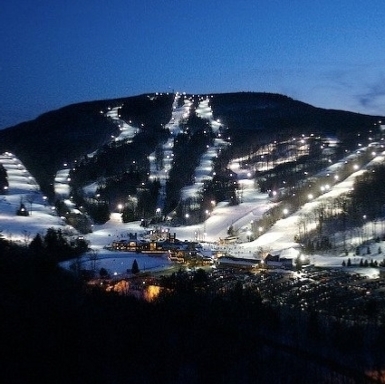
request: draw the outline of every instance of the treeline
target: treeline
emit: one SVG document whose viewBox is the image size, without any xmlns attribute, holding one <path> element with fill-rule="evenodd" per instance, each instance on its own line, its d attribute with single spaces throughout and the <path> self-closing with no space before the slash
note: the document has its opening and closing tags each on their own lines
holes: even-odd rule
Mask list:
<svg viewBox="0 0 385 384">
<path fill-rule="evenodd" d="M 385 165 L 382 164 L 372 167 L 369 171 L 364 173 L 356 178 L 353 189 L 350 195 L 351 197 L 351 203 L 349 206 L 349 215 L 361 221 L 364 216 L 371 221 L 385 216 Z"/>
<path fill-rule="evenodd" d="M 16 244 L 3 238 L 0 232 L 0 253 L 2 257 L 7 258 L 18 257 L 20 254 L 39 262 L 55 265 L 59 262 L 75 258 L 87 252 L 88 248 L 88 243 L 84 238 L 77 236 L 70 236 L 69 234 L 65 234 L 61 229 L 48 228 L 44 236 L 37 234 L 35 236 L 28 245 L 22 246 Z"/>
<path fill-rule="evenodd" d="M 278 191 L 281 188 L 289 189 L 299 186 L 302 182 L 315 174 L 330 164 L 329 161 L 335 162 L 335 157 L 327 156 L 323 156 L 320 150 L 321 145 L 319 139 L 315 138 L 307 138 L 308 150 L 302 151 L 298 148 L 301 144 L 292 141 L 289 146 L 287 140 L 279 145 L 270 144 L 268 153 L 261 155 L 256 158 L 249 161 L 248 164 L 259 163 L 265 165 L 267 170 L 256 172 L 255 177 L 256 182 L 263 193 L 274 190 Z M 282 158 L 291 159 L 283 163 L 277 163 L 278 159 L 282 160 Z"/>
</svg>

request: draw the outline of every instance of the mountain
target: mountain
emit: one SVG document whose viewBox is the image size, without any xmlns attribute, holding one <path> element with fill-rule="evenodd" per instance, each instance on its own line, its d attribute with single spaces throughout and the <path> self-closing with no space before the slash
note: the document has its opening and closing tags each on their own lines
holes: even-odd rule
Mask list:
<svg viewBox="0 0 385 384">
<path fill-rule="evenodd" d="M 346 130 L 361 130 L 367 127 L 378 121 L 379 117 L 369 116 L 351 112 L 336 110 L 318 108 L 283 95 L 267 93 L 257 93 L 249 92 L 247 93 L 232 93 L 216 94 L 212 99 L 212 107 L 214 111 L 214 115 L 223 120 L 224 124 L 230 126 L 234 129 L 246 129 L 251 130 L 258 129 L 262 130 L 273 129 L 274 131 L 292 129 L 297 130 L 306 129 L 307 131 L 311 130 L 323 133 L 333 134 L 342 133 Z"/>
<path fill-rule="evenodd" d="M 384 137 L 378 117 L 316 108 L 281 95 L 255 93 L 210 95 L 150 94 L 123 99 L 89 102 L 69 106 L 0 132 L 0 195 L 0 247 L 9 257 L 2 257 L 4 314 L 0 333 L 9 344 L 6 374 L 16 383 L 33 376 L 57 378 L 61 368 L 74 382 L 90 377 L 98 366 L 107 367 L 106 376 L 137 378 L 136 372 L 148 371 L 148 350 L 152 351 L 151 360 L 156 362 L 154 377 L 175 358 L 175 342 L 166 354 L 162 342 L 159 349 L 147 348 L 156 340 L 174 340 L 176 335 L 192 334 L 208 341 L 206 346 L 241 345 L 230 357 L 243 359 L 227 377 L 254 377 L 255 369 L 245 374 L 244 356 L 256 345 L 260 347 L 250 366 L 271 364 L 257 378 L 270 378 L 277 359 L 270 359 L 270 347 L 284 355 L 283 368 L 274 376 L 287 378 L 286 366 L 294 373 L 294 380 L 308 376 L 310 381 L 328 377 L 365 381 L 367 375 L 377 375 L 379 368 L 373 362 L 380 361 L 383 298 L 378 293 L 378 265 L 383 262 L 385 178 Z M 199 253 L 212 255 L 213 241 L 218 254 L 231 255 L 219 261 L 231 264 L 231 272 L 213 269 L 212 281 L 224 283 L 217 296 L 210 290 L 203 308 L 208 281 L 198 274 L 184 274 L 179 267 L 172 287 L 181 286 L 180 296 L 167 295 L 152 308 L 158 310 L 152 314 L 148 305 L 116 294 L 105 296 L 93 289 L 83 289 L 70 274 L 56 267 L 52 260 L 58 256 L 58 247 L 52 241 L 55 235 L 67 252 L 63 234 L 74 244 L 90 244 L 91 251 L 76 259 L 59 264 L 71 270 L 104 271 L 118 280 L 128 276 L 135 260 L 145 274 L 167 269 L 173 263 L 160 257 L 107 249 L 112 242 L 120 243 L 142 234 L 165 238 L 173 232 L 185 247 L 202 241 Z M 265 261 L 294 258 L 300 249 L 321 272 L 265 273 Z M 212 352 L 193 360 L 193 377 L 204 376 L 208 365 L 216 367 L 213 377 L 223 372 L 228 360 L 220 354 L 212 364 Z M 155 329 L 146 340 L 139 336 L 143 357 L 135 350 L 134 369 L 126 363 L 133 360 L 126 346 L 132 335 L 148 335 L 148 329 Z M 236 266 L 248 264 L 263 266 L 263 273 L 253 275 L 236 271 Z M 197 319 L 197 323 L 184 329 L 179 328 L 181 308 L 188 309 L 183 318 Z M 50 240 L 49 255 L 34 235 L 44 236 L 45 229 Z M 112 319 L 120 319 L 119 336 L 105 329 Z M 56 202 L 53 208 L 35 183 L 33 175 Z M 259 330 L 246 348 L 242 339 L 252 329 Z M 121 328 L 138 313 L 131 330 L 121 335 Z M 171 324 L 169 319 L 176 319 L 165 333 L 153 325 Z M 70 346 L 74 346 L 68 360 L 63 364 L 63 352 Z M 182 352 L 191 349 L 192 340 L 188 339 L 181 347 Z M 303 372 L 303 357 L 307 354 L 309 370 Z M 226 317 L 227 328 L 212 322 Z M 96 362 L 95 366 L 76 361 L 78 356 L 86 356 L 84 362 Z M 357 279 L 357 271 L 376 280 Z M 198 265 L 197 255 L 191 252 L 191 265 Z M 196 283 L 197 293 L 187 285 L 187 280 Z M 294 330 L 286 326 L 295 319 L 297 326 Z M 200 345 L 191 353 L 200 357 Z M 213 318 L 203 317 L 199 313 L 213 313 Z M 301 268 L 301 258 L 296 258 L 295 267 Z M 159 352 L 170 359 L 158 360 Z M 84 346 L 84 353 L 79 353 L 78 345 Z M 146 219 L 154 224 L 146 228 Z M 167 316 L 159 322 L 159 313 Z M 123 340 L 118 349 L 115 340 Z M 147 324 L 142 319 L 156 319 Z M 218 308 L 224 311 L 218 318 Z"/>
<path fill-rule="evenodd" d="M 171 123 L 172 111 L 183 106 L 183 100 L 191 100 L 191 110 L 196 110 L 205 98 L 211 107 L 213 119 L 219 122 L 221 132 L 231 137 L 232 154 L 247 153 L 272 139 L 306 132 L 323 136 L 332 135 L 345 142 L 353 139 L 361 132 L 370 132 L 383 117 L 365 115 L 344 111 L 321 109 L 279 94 L 243 92 L 209 95 L 180 95 L 178 104 L 175 104 L 175 94 L 157 93 L 117 99 L 86 102 L 71 105 L 44 114 L 35 119 L 0 131 L 0 153 L 7 151 L 15 154 L 23 163 L 35 178 L 43 191 L 50 199 L 54 198 L 53 184 L 56 173 L 67 163 L 90 161 L 87 155 L 98 150 L 106 168 L 103 174 L 99 170 L 87 171 L 93 174 L 89 182 L 124 172 L 129 162 L 136 163 L 135 171 L 141 172 L 150 167 L 146 158 L 170 138 L 170 128 L 165 126 Z M 209 122 L 197 114 L 192 113 L 180 121 L 183 127 L 189 129 L 190 138 Z M 110 143 L 122 132 L 122 124 L 128 124 L 136 129 L 135 134 L 132 138 L 114 146 Z M 193 157 L 201 142 L 197 139 L 183 145 L 179 143 L 180 152 Z M 116 114 L 107 113 L 114 110 Z M 116 163 L 122 163 L 120 168 Z"/>
<path fill-rule="evenodd" d="M 60 109 L 43 114 L 36 119 L 0 131 L 0 152 L 8 151 L 15 154 L 27 167 L 34 176 L 43 190 L 51 197 L 53 192 L 52 187 L 54 177 L 57 171 L 63 167 L 63 163 L 74 160 L 94 151 L 111 140 L 111 135 L 117 135 L 119 131 L 118 126 L 99 112 L 106 111 L 110 106 L 124 105 L 122 113 L 128 114 L 130 118 L 141 123 L 154 124 L 158 121 L 166 123 L 171 115 L 172 96 L 162 98 L 162 102 L 169 102 L 164 106 L 159 106 L 157 102 L 152 101 L 145 95 L 134 97 L 81 103 L 70 105 Z M 163 120 L 159 115 L 165 114 Z"/>
</svg>

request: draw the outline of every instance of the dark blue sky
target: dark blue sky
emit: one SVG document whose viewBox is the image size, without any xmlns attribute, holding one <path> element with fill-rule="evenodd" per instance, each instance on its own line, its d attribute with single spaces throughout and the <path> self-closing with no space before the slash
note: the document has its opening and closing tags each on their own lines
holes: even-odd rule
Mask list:
<svg viewBox="0 0 385 384">
<path fill-rule="evenodd" d="M 370 114 L 385 114 L 385 0 L 323 0 L 319 2 L 304 0 L 85 0 L 14 0 L 0 2 L 0 127 L 33 118 L 44 112 L 77 102 L 135 95 L 143 93 L 173 90 L 190 93 L 210 93 L 237 91 L 260 91 L 281 93 L 320 107 L 350 110 Z"/>
</svg>

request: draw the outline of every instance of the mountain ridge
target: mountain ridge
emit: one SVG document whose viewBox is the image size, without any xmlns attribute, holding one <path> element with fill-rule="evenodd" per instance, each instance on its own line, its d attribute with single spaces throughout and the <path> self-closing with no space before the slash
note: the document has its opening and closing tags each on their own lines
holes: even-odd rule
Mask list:
<svg viewBox="0 0 385 384">
<path fill-rule="evenodd" d="M 165 127 L 170 120 L 175 93 L 147 93 L 142 95 L 103 100 L 89 101 L 72 104 L 43 114 L 33 120 L 21 123 L 0 131 L 0 152 L 8 151 L 16 154 L 34 176 L 42 189 L 49 197 L 53 197 L 53 180 L 56 173 L 61 167 L 63 163 L 81 159 L 88 154 L 109 144 L 119 133 L 119 124 L 106 116 L 107 111 L 116 108 L 120 120 L 137 127 L 141 134 L 137 139 L 136 148 L 140 146 L 140 140 L 154 149 L 170 133 Z M 375 126 L 382 116 L 365 115 L 353 112 L 319 108 L 280 94 L 261 92 L 233 92 L 198 95 L 180 94 L 183 99 L 192 99 L 192 110 L 196 109 L 200 100 L 207 97 L 211 106 L 214 119 L 220 121 L 221 126 L 232 136 L 234 150 L 247 152 L 244 146 L 258 146 L 266 139 L 283 135 L 298 134 L 305 130 L 320 134 L 334 135 L 344 140 L 358 132 L 369 130 Z M 190 120 L 190 124 L 201 124 Z"/>
</svg>

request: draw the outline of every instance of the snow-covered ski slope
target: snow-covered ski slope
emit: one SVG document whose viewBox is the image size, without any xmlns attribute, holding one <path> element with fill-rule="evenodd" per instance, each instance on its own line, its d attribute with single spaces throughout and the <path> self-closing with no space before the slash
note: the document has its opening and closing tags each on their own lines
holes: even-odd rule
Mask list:
<svg viewBox="0 0 385 384">
<path fill-rule="evenodd" d="M 64 220 L 57 215 L 55 209 L 47 203 L 47 199 L 41 192 L 38 185 L 19 159 L 11 153 L 0 154 L 0 162 L 4 167 L 7 173 L 9 187 L 6 195 L 0 195 L 0 235 L 7 240 L 26 245 L 38 234 L 44 236 L 48 228 L 59 228 L 76 236 L 78 235 L 75 229 L 65 224 Z M 143 270 L 154 270 L 166 268 L 172 264 L 166 259 L 151 257 L 143 254 L 138 258 L 138 254 L 107 251 L 104 247 L 114 240 L 125 238 L 131 233 L 144 234 L 144 229 L 134 222 L 131 227 L 121 222 L 120 215 L 116 213 L 111 215 L 109 222 L 104 225 L 94 225 L 94 232 L 84 237 L 90 242 L 91 247 L 98 255 L 96 265 L 98 269 L 104 267 L 113 275 L 124 275 L 127 269 L 131 269 L 134 259 L 138 259 L 139 268 Z M 29 216 L 17 216 L 16 212 L 20 207 L 20 203 L 23 203 L 29 212 Z M 85 254 L 82 262 L 84 268 L 93 269 L 89 266 L 95 263 Z M 68 266 L 71 262 L 64 262 L 63 266 Z"/>
<path fill-rule="evenodd" d="M 181 120 L 187 118 L 191 112 L 192 101 L 188 97 L 184 98 L 184 105 L 178 108 L 179 100 L 183 95 L 177 92 L 172 108 L 172 115 L 170 120 L 166 127 L 170 130 L 171 136 L 166 143 L 162 145 L 162 151 L 163 157 L 162 161 L 157 162 L 155 151 L 149 156 L 150 166 L 150 180 L 159 180 L 161 185 L 160 198 L 158 204 L 159 209 L 163 209 L 163 198 L 165 195 L 165 187 L 172 164 L 173 160 L 173 149 L 174 139 L 181 131 Z M 229 144 L 220 137 L 219 129 L 221 125 L 219 121 L 214 120 L 212 110 L 209 104 L 210 97 L 201 97 L 195 113 L 200 117 L 208 121 L 214 133 L 217 137 L 214 140 L 214 146 L 208 146 L 206 151 L 201 157 L 198 167 L 196 168 L 194 177 L 195 181 L 193 185 L 184 187 L 181 192 L 182 199 L 186 199 L 190 197 L 195 197 L 201 190 L 206 180 L 211 180 L 212 176 L 212 164 L 213 160 L 218 154 L 220 150 Z"/>
<path fill-rule="evenodd" d="M 325 193 L 309 202 L 296 212 L 290 212 L 270 229 L 261 228 L 261 234 L 255 241 L 247 242 L 247 234 L 251 227 L 251 223 L 261 218 L 264 213 L 275 204 L 271 202 L 267 195 L 259 192 L 255 187 L 252 176 L 255 170 L 265 170 L 287 161 L 292 161 L 308 152 L 307 137 L 293 138 L 293 146 L 295 155 L 276 158 L 273 163 L 263 161 L 263 156 L 272 151 L 276 143 L 271 143 L 243 158 L 233 159 L 228 167 L 237 174 L 237 179 L 241 187 L 241 204 L 231 207 L 227 202 L 213 203 L 213 208 L 202 224 L 168 227 L 169 231 L 182 240 L 196 240 L 214 243 L 226 237 L 230 224 L 238 231 L 241 244 L 223 246 L 224 250 L 235 256 L 244 257 L 254 257 L 256 251 L 261 248 L 274 252 L 296 246 L 294 238 L 298 231 L 299 221 L 328 199 L 337 197 L 351 189 L 356 177 L 364 172 L 366 167 L 385 162 L 385 155 L 381 146 L 373 147 L 373 157 L 371 162 L 360 169 L 356 169 L 346 180 L 338 180 L 338 171 L 347 161 L 353 164 L 359 150 L 364 152 L 367 148 L 357 148 L 357 152 L 351 154 L 335 164 L 331 164 L 318 175 L 330 174 L 334 181 Z M 9 239 L 26 242 L 37 233 L 44 233 L 48 227 L 64 226 L 64 222 L 56 214 L 52 208 L 48 206 L 35 181 L 18 159 L 10 153 L 0 155 L 0 163 L 6 168 L 10 187 L 7 195 L 0 195 L 0 230 L 2 235 Z M 201 99 L 195 112 L 198 116 L 208 121 L 217 136 L 214 143 L 202 156 L 200 164 L 196 169 L 194 185 L 183 189 L 183 198 L 197 197 L 205 180 L 212 177 L 212 160 L 222 147 L 230 144 L 219 136 L 221 123 L 213 118 L 209 96 Z M 164 187 L 172 163 L 173 151 L 172 145 L 174 136 L 180 132 L 181 120 L 187 117 L 191 109 L 192 102 L 186 98 L 182 107 L 176 97 L 174 101 L 171 120 L 166 126 L 171 131 L 171 137 L 163 146 L 164 157 L 161 168 L 157 169 L 155 162 L 155 153 L 151 155 L 151 178 L 160 180 Z M 102 226 L 95 226 L 93 233 L 86 236 L 92 246 L 100 255 L 115 256 L 103 248 L 114 240 L 130 233 L 143 233 L 143 228 L 137 223 L 122 224 L 119 214 L 112 214 L 110 221 Z M 109 110 L 105 115 L 122 125 L 121 134 L 111 140 L 131 140 L 136 133 L 136 129 L 120 120 L 117 107 Z M 69 166 L 63 163 L 63 169 L 57 173 L 55 180 L 55 192 L 63 198 L 67 198 L 69 193 L 68 182 Z M 314 255 L 315 264 L 324 264 L 341 265 L 341 254 L 332 259 L 330 254 Z M 15 216 L 22 200 L 32 212 L 29 217 Z M 254 163 L 248 169 L 244 161 L 254 157 L 262 160 L 258 163 Z M 363 230 L 369 234 L 374 223 L 367 223 Z M 372 250 L 372 258 L 382 260 L 383 256 L 378 255 Z M 351 245 L 359 244 L 360 239 L 353 239 Z"/>
<path fill-rule="evenodd" d="M 212 172 L 213 166 L 213 159 L 218 156 L 219 151 L 230 144 L 220 136 L 219 129 L 221 124 L 213 118 L 213 112 L 209 103 L 210 97 L 200 99 L 198 106 L 195 112 L 198 117 L 208 121 L 213 132 L 216 136 L 214 140 L 214 146 L 208 146 L 206 151 L 201 157 L 199 165 L 195 170 L 194 179 L 194 184 L 183 188 L 181 192 L 182 199 L 196 197 L 198 193 L 202 190 L 205 181 L 211 180 L 213 176 Z"/>
<path fill-rule="evenodd" d="M 165 128 L 169 129 L 171 136 L 162 146 L 160 153 L 162 154 L 163 158 L 161 161 L 157 161 L 155 152 L 151 153 L 149 157 L 150 167 L 150 173 L 149 180 L 158 180 L 161 187 L 157 207 L 161 210 L 163 209 L 165 193 L 165 188 L 169 173 L 171 169 L 174 155 L 173 153 L 174 139 L 181 131 L 181 121 L 189 116 L 192 103 L 190 99 L 184 99 L 184 103 L 182 107 L 178 107 L 179 100 L 183 95 L 176 93 L 172 107 L 172 113 L 170 121 L 166 124 Z"/>
<path fill-rule="evenodd" d="M 385 163 L 385 151 L 378 154 L 373 154 L 373 158 L 370 162 L 366 164 L 360 169 L 353 168 L 355 171 L 348 176 L 345 180 L 342 180 L 329 187 L 327 191 L 316 198 L 303 205 L 298 211 L 292 213 L 278 221 L 270 230 L 263 234 L 254 241 L 243 245 L 247 248 L 264 247 L 274 250 L 284 249 L 290 247 L 296 246 L 294 239 L 298 233 L 299 223 L 303 217 L 314 211 L 318 206 L 328 201 L 348 192 L 352 189 L 356 177 L 363 173 L 372 166 Z M 331 172 L 338 170 L 341 165 L 341 162 L 329 166 Z M 355 158 L 354 154 L 346 157 L 342 162 L 343 163 L 349 159 Z M 353 241 L 352 247 L 359 245 L 359 238 L 356 243 Z M 335 172 L 334 176 L 339 176 Z M 366 225 L 369 227 L 370 223 Z"/>
<path fill-rule="evenodd" d="M 196 111 L 197 116 L 202 118 L 208 120 L 212 129 L 215 134 L 218 134 L 218 131 L 221 126 L 221 125 L 220 121 L 214 119 L 213 116 L 213 112 L 211 106 L 209 105 L 210 99 L 211 98 L 207 96 L 207 97 L 201 99 L 197 108 Z"/>
<path fill-rule="evenodd" d="M 122 141 L 128 143 L 132 142 L 133 138 L 138 134 L 139 128 L 132 125 L 128 123 L 121 118 L 119 114 L 119 110 L 121 106 L 111 108 L 110 106 L 106 112 L 102 111 L 99 112 L 107 118 L 111 119 L 118 127 L 120 131 L 119 136 L 111 136 L 111 141 L 119 142 Z M 69 195 L 69 186 L 68 181 L 70 169 L 68 164 L 63 164 L 63 168 L 56 173 L 54 183 L 54 188 L 56 195 L 57 195 L 64 199 L 68 199 Z M 97 188 L 97 183 L 92 183 L 92 184 L 84 188 L 85 192 L 90 194 L 94 194 Z M 86 155 L 91 158 L 95 153 L 96 152 Z M 65 202 L 71 206 L 70 201 Z"/>
<path fill-rule="evenodd" d="M 56 215 L 56 211 L 47 202 L 47 198 L 41 193 L 38 185 L 35 180 L 21 162 L 12 154 L 7 152 L 0 155 L 0 162 L 6 170 L 8 179 L 9 187 L 6 195 L 0 195 L 0 232 L 3 237 L 9 240 L 20 242 L 29 242 L 38 233 L 44 235 L 47 228 L 53 227 L 64 226 L 63 220 Z M 22 202 L 29 212 L 29 216 L 17 216 L 16 212 L 19 208 Z"/>
<path fill-rule="evenodd" d="M 241 191 L 241 203 L 237 206 L 230 206 L 225 202 L 218 204 L 202 224 L 197 225 L 172 228 L 170 230 L 177 233 L 180 238 L 195 240 L 216 241 L 227 236 L 227 231 L 230 225 L 237 229 L 240 236 L 240 241 L 246 241 L 248 231 L 251 230 L 252 222 L 258 220 L 273 204 L 266 194 L 259 193 L 254 184 L 252 177 L 255 170 L 266 170 L 287 161 L 294 161 L 299 157 L 308 153 L 308 138 L 304 136 L 293 138 L 291 143 L 284 143 L 293 147 L 293 155 L 280 157 L 269 163 L 263 161 L 264 155 L 269 155 L 277 143 L 270 143 L 262 147 L 255 153 L 249 154 L 248 157 L 233 159 L 228 167 L 237 174 L 237 178 Z M 323 195 L 304 206 L 300 211 L 290 214 L 276 223 L 269 231 L 261 230 L 262 235 L 255 241 L 238 245 L 238 252 L 242 252 L 242 248 L 249 256 L 252 250 L 262 247 L 274 251 L 295 246 L 294 238 L 298 231 L 298 221 L 325 198 L 334 197 L 346 192 L 352 187 L 355 177 L 360 174 L 362 170 L 345 180 L 339 180 L 328 193 Z M 183 188 L 183 198 L 196 197 L 202 188 L 204 180 L 208 180 L 211 176 L 212 166 L 212 160 L 223 146 L 229 144 L 217 136 L 214 146 L 208 148 L 195 172 L 195 183 L 191 186 Z M 173 138 L 171 138 L 163 147 L 164 156 L 162 169 L 156 169 L 155 162 L 155 154 L 152 154 L 151 163 L 151 178 L 160 180 L 163 188 L 167 179 L 167 174 L 171 168 L 173 155 L 172 150 L 172 144 Z M 178 107 L 178 98 L 182 96 L 178 93 L 173 105 L 172 117 L 167 126 L 174 135 L 180 132 L 180 120 L 189 116 L 192 102 L 186 98 L 182 107 Z M 215 120 L 209 104 L 210 97 L 201 99 L 195 112 L 202 118 L 208 120 L 214 131 L 219 135 L 220 122 Z M 357 157 L 357 153 L 352 153 L 345 158 L 330 166 L 318 175 L 326 173 L 336 177 L 339 169 L 346 161 L 351 162 Z M 253 157 L 258 157 L 262 160 L 249 168 L 240 165 L 246 160 Z M 375 155 L 371 163 L 383 161 L 383 155 Z M 361 152 L 367 148 L 360 148 Z M 161 207 L 161 200 L 158 206 Z"/>
<path fill-rule="evenodd" d="M 105 114 L 105 116 L 112 119 L 115 124 L 119 127 L 120 133 L 117 137 L 112 136 L 113 141 L 122 141 L 131 142 L 133 138 L 138 134 L 139 128 L 133 126 L 122 119 L 121 118 L 119 114 L 119 110 L 121 107 L 117 106 L 119 107 L 109 108 L 108 110 Z"/>
<path fill-rule="evenodd" d="M 64 227 L 64 223 L 47 203 L 45 198 L 41 193 L 35 181 L 22 164 L 15 156 L 9 153 L 0 155 L 0 162 L 7 171 L 9 186 L 8 194 L 0 196 L 0 228 L 2 236 L 10 240 L 28 243 L 36 233 L 44 234 L 49 227 Z M 247 170 L 238 171 L 240 182 L 246 186 L 250 184 L 249 192 L 243 194 L 243 203 L 236 206 L 231 206 L 225 202 L 217 204 L 204 222 L 197 225 L 188 225 L 180 227 L 168 227 L 169 231 L 176 234 L 179 239 L 208 241 L 213 245 L 220 238 L 226 237 L 228 227 L 232 225 L 239 230 L 241 237 L 245 238 L 251 222 L 261 217 L 272 205 L 267 195 L 255 192 L 252 186 L 253 181 L 249 178 Z M 335 183 L 328 192 L 309 202 L 296 212 L 289 213 L 286 217 L 280 220 L 270 229 L 261 234 L 255 241 L 232 245 L 225 245 L 220 248 L 234 256 L 254 258 L 257 250 L 263 248 L 273 252 L 287 249 L 296 245 L 294 237 L 298 231 L 298 224 L 299 220 L 329 198 L 335 198 L 348 191 L 352 188 L 355 178 L 372 165 L 385 163 L 385 152 L 373 153 L 373 158 L 370 163 L 354 172 L 344 180 Z M 127 237 L 128 233 L 144 233 L 139 221 L 127 224 L 122 223 L 119 214 L 112 214 L 110 221 L 103 225 L 94 227 L 94 231 L 86 236 L 92 248 L 98 252 L 100 265 L 107 266 L 118 273 L 123 273 L 131 264 L 136 255 L 116 253 L 105 250 L 104 246 L 108 245 L 114 240 Z M 312 262 L 318 265 L 340 266 L 344 255 L 340 254 L 321 254 L 312 255 Z M 141 256 L 139 264 L 141 269 L 167 268 L 169 264 L 167 260 Z M 21 201 L 25 202 L 27 208 L 32 211 L 29 217 L 16 216 L 16 211 L 19 207 Z M 374 260 L 382 261 L 383 256 L 373 249 L 370 256 Z M 363 229 L 369 236 L 374 224 L 368 222 Z M 337 167 L 338 163 L 328 168 L 333 169 Z"/>
</svg>

